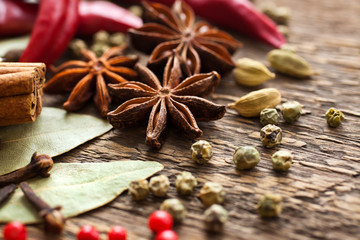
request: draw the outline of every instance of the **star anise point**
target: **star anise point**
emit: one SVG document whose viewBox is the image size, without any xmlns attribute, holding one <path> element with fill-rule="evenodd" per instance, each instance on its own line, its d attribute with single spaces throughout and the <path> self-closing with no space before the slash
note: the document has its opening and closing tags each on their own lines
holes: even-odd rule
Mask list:
<svg viewBox="0 0 360 240">
<path fill-rule="evenodd" d="M 106 86 L 107 83 L 122 83 L 127 81 L 127 77 L 130 80 L 137 80 L 137 72 L 131 69 L 137 61 L 138 57 L 123 56 L 123 52 L 126 46 L 109 48 L 99 59 L 91 50 L 82 50 L 83 57 L 88 61 L 76 60 L 68 61 L 57 67 L 52 67 L 52 70 L 56 75 L 46 83 L 43 90 L 48 93 L 59 93 L 72 91 L 67 101 L 63 104 L 63 108 L 69 111 L 77 111 L 92 97 L 94 97 L 94 101 L 96 106 L 99 110 L 102 117 L 106 117 L 111 99 Z"/>
</svg>

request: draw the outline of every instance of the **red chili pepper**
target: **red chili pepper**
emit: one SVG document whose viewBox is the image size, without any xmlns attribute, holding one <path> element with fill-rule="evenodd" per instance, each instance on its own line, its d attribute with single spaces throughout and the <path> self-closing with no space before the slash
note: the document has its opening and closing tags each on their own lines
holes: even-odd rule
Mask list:
<svg viewBox="0 0 360 240">
<path fill-rule="evenodd" d="M 249 0 L 183 0 L 192 7 L 197 15 L 206 19 L 216 24 L 236 30 L 248 36 L 256 38 L 265 42 L 277 48 L 286 43 L 286 41 L 282 34 L 278 32 L 276 25 L 273 21 L 263 14 L 255 9 L 254 5 Z M 151 0 L 149 1 L 162 3 L 168 5 L 172 5 L 175 0 Z"/>
<path fill-rule="evenodd" d="M 27 47 L 24 51 L 20 59 L 21 62 L 43 62 L 48 65 L 53 63 L 56 59 L 60 57 L 63 52 L 66 48 L 68 43 L 74 35 L 78 25 L 79 20 L 78 15 L 78 10 L 79 0 L 42 0 L 40 4 L 40 8 L 30 40 L 30 41 Z"/>
<path fill-rule="evenodd" d="M 0 1 L 0 37 L 4 37 L 15 36 L 30 33 L 33 26 L 33 22 L 35 21 L 38 8 L 36 5 L 26 3 L 19 1 Z"/>
<path fill-rule="evenodd" d="M 117 5 L 110 2 L 100 1 L 81 1 L 79 7 L 79 26 L 77 32 L 80 35 L 91 35 L 100 30 L 104 30 L 110 32 L 125 32 L 130 28 L 136 28 L 141 27 L 142 23 L 141 19 L 125 9 Z M 6 17 L 0 19 L 0 37 L 4 36 L 25 34 L 30 32 L 34 24 L 37 13 L 37 4 L 29 4 L 19 1 L 15 1 L 15 6 L 21 6 L 13 9 L 17 14 L 10 17 L 4 16 Z M 0 14 L 3 2 L 0 0 Z M 5 4 L 11 7 L 13 4 Z"/>
<path fill-rule="evenodd" d="M 79 9 L 80 17 L 80 21 L 79 28 L 77 33 L 81 35 L 91 35 L 100 30 L 105 30 L 109 32 L 126 32 L 130 28 L 138 28 L 142 26 L 142 20 L 138 17 L 131 13 L 129 11 L 110 2 L 102 1 L 90 1 L 92 2 L 81 1 Z"/>
</svg>

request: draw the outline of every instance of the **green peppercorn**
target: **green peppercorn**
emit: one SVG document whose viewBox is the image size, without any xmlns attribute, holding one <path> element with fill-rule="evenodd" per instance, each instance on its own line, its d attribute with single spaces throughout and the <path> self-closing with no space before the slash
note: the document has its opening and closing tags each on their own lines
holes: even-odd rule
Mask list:
<svg viewBox="0 0 360 240">
<path fill-rule="evenodd" d="M 75 57 L 81 57 L 82 55 L 81 53 L 83 49 L 87 49 L 87 46 L 84 40 L 80 39 L 74 39 L 74 41 L 73 39 L 69 45 L 69 47 Z"/>
<path fill-rule="evenodd" d="M 109 44 L 112 46 L 119 46 L 125 43 L 126 43 L 126 38 L 124 33 L 122 33 L 118 32 L 120 33 L 115 33 L 110 35 L 109 40 Z"/>
<path fill-rule="evenodd" d="M 285 7 L 281 7 L 276 5 L 272 2 L 270 2 L 263 4 L 261 7 L 261 11 L 275 22 L 276 24 L 287 25 L 289 21 L 290 17 L 290 12 L 289 8 Z"/>
<path fill-rule="evenodd" d="M 109 45 L 101 43 L 96 43 L 94 44 L 89 48 L 93 51 L 97 57 L 101 57 L 104 53 L 105 52 L 109 49 Z"/>
<path fill-rule="evenodd" d="M 256 166 L 260 160 L 260 156 L 259 153 L 254 147 L 250 146 L 241 146 L 243 147 L 238 147 L 235 151 L 233 155 L 233 160 L 235 164 L 237 169 L 241 170 L 250 169 Z"/>
<path fill-rule="evenodd" d="M 268 124 L 261 129 L 260 134 L 260 139 L 265 147 L 267 148 L 271 148 L 275 146 L 280 144 L 282 139 L 282 132 L 281 128 L 275 125 L 269 124 Z"/>
<path fill-rule="evenodd" d="M 286 122 L 292 123 L 299 119 L 300 115 L 301 117 L 302 106 L 299 102 L 295 101 L 289 101 L 284 103 L 283 103 L 281 107 L 281 111 L 283 118 Z"/>
<path fill-rule="evenodd" d="M 137 5 L 132 5 L 134 6 L 130 6 L 128 9 L 130 12 L 137 16 L 141 18 L 143 14 L 143 11 L 141 7 Z"/>
<path fill-rule="evenodd" d="M 185 217 L 186 213 L 184 205 L 179 200 L 174 198 L 175 199 L 168 199 L 163 202 L 160 207 L 160 210 L 166 211 L 167 212 L 173 217 L 174 221 L 179 222 Z"/>
<path fill-rule="evenodd" d="M 96 44 L 96 43 L 107 44 L 109 43 L 109 37 L 110 37 L 109 33 L 103 30 L 101 30 L 97 32 L 93 35 L 93 43 Z"/>
<path fill-rule="evenodd" d="M 338 110 L 335 108 L 330 108 L 326 113 L 325 115 L 326 119 L 328 125 L 332 127 L 337 127 L 342 124 L 342 123 L 345 118 L 342 112 Z"/>
<path fill-rule="evenodd" d="M 196 163 L 201 164 L 207 163 L 212 157 L 213 153 L 212 152 L 212 147 L 209 142 L 208 142 L 204 140 L 200 140 L 196 142 L 191 146 L 191 152 L 192 158 Z"/>
<path fill-rule="evenodd" d="M 267 194 L 264 195 L 257 205 L 257 210 L 260 216 L 263 217 L 275 217 L 279 215 L 280 215 L 281 211 L 282 211 L 281 204 L 282 199 L 280 195 L 267 193 Z"/>
<path fill-rule="evenodd" d="M 274 125 L 278 124 L 280 119 L 280 115 L 278 113 L 276 109 L 272 108 L 264 108 L 260 113 L 260 123 L 264 126 L 268 124 L 274 124 Z"/>
<path fill-rule="evenodd" d="M 208 231 L 216 232 L 220 232 L 223 228 L 224 223 L 226 222 L 228 217 L 228 213 L 226 209 L 224 209 L 221 205 L 215 204 L 214 204 L 208 208 L 204 213 L 204 216 L 205 226 Z"/>
<path fill-rule="evenodd" d="M 203 203 L 206 207 L 210 206 L 213 204 L 220 204 L 224 201 L 225 193 L 225 192 L 221 184 L 214 182 L 206 182 L 200 191 L 200 197 Z"/>
<path fill-rule="evenodd" d="M 144 179 L 140 179 L 142 180 L 133 181 L 130 183 L 129 188 L 129 192 L 136 201 L 145 199 L 148 196 L 149 192 L 148 181 Z"/>
<path fill-rule="evenodd" d="M 288 170 L 291 166 L 293 158 L 293 156 L 290 151 L 285 150 L 281 150 L 274 153 L 271 158 L 272 158 L 272 162 L 273 166 L 274 169 L 280 171 L 284 171 Z"/>
<path fill-rule="evenodd" d="M 176 181 L 175 183 L 177 192 L 182 195 L 188 195 L 192 193 L 197 185 L 197 181 L 195 177 L 189 172 L 184 171 L 177 175 Z"/>
<path fill-rule="evenodd" d="M 151 178 L 149 184 L 149 188 L 152 194 L 159 197 L 162 197 L 166 195 L 169 188 L 170 184 L 168 177 L 164 175 L 160 175 Z"/>
<path fill-rule="evenodd" d="M 286 38 L 290 37 L 289 36 L 289 30 L 288 26 L 284 25 L 278 25 L 277 28 L 278 32 L 279 32 Z"/>
</svg>

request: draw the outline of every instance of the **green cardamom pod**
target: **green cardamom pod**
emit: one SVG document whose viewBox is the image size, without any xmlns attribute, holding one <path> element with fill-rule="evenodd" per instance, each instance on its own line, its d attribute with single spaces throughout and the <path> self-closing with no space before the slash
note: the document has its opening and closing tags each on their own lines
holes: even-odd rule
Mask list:
<svg viewBox="0 0 360 240">
<path fill-rule="evenodd" d="M 236 110 L 241 116 L 248 117 L 253 117 L 258 116 L 263 109 L 268 108 L 273 108 L 280 104 L 281 100 L 281 96 L 280 92 L 276 89 L 272 88 L 263 89 L 251 92 L 242 97 L 235 102 L 230 104 L 228 104 L 228 108 Z"/>
<path fill-rule="evenodd" d="M 307 78 L 313 75 L 314 73 L 311 68 L 307 61 L 295 53 L 287 50 L 281 49 L 276 49 L 271 51 L 267 54 L 267 58 L 271 66 L 272 67 L 279 72 L 295 77 L 300 78 Z"/>
<path fill-rule="evenodd" d="M 261 84 L 275 77 L 274 73 L 270 72 L 266 66 L 260 62 L 252 59 L 246 58 L 241 58 L 236 61 L 236 66 L 233 71 L 233 75 L 237 83 L 247 86 L 256 86 Z"/>
</svg>

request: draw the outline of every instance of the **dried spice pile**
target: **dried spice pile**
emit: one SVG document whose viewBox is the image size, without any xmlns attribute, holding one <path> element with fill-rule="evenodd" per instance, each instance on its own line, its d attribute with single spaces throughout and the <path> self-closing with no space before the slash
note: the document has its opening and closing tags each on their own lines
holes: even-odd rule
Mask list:
<svg viewBox="0 0 360 240">
<path fill-rule="evenodd" d="M 69 111 L 75 111 L 79 109 L 94 95 L 94 101 L 102 116 L 107 116 L 111 124 L 116 128 L 120 128 L 143 124 L 148 120 L 146 144 L 155 148 L 160 148 L 164 141 L 165 134 L 170 124 L 180 129 L 188 138 L 195 139 L 201 136 L 202 132 L 197 125 L 197 121 L 210 121 L 222 118 L 225 113 L 225 106 L 220 106 L 202 98 L 212 93 L 220 82 L 220 75 L 229 72 L 234 66 L 230 54 L 242 45 L 230 35 L 204 22 L 195 23 L 195 16 L 193 11 L 184 1 L 175 1 L 174 5 L 170 8 L 160 4 L 144 2 L 144 18 L 146 22 L 142 27 L 130 30 L 130 36 L 133 47 L 146 52 L 152 51 L 147 64 L 150 69 L 139 64 L 135 65 L 135 71 L 131 69 L 137 61 L 137 57 L 123 56 L 122 52 L 125 47 L 114 47 L 105 52 L 101 57 L 97 58 L 92 51 L 83 49 L 81 53 L 86 61 L 69 61 L 54 69 L 56 75 L 43 87 L 46 93 L 60 93 L 66 91 L 72 91 L 66 103 L 62 106 Z M 116 109 L 108 113 L 111 99 L 106 86 L 109 82 L 112 95 L 124 102 Z"/>
<path fill-rule="evenodd" d="M 129 31 L 131 46 L 147 54 L 146 65 L 138 63 L 139 57 L 126 54 L 127 48 L 123 35 L 98 32 L 93 36 L 93 45 L 81 40 L 74 41 L 70 47 L 80 59 L 68 61 L 57 67 L 48 65 L 53 77 L 44 87 L 45 93 L 58 94 L 70 94 L 63 107 L 67 111 L 77 111 L 93 100 L 100 116 L 98 123 L 94 124 L 94 129 L 104 123 L 101 133 L 92 134 L 79 141 L 69 141 L 65 149 L 58 149 L 56 154 L 60 154 L 114 127 L 122 129 L 135 126 L 138 132 L 144 134 L 146 128 L 145 146 L 126 134 L 133 131 L 112 131 L 110 138 L 100 139 L 108 144 L 97 157 L 112 161 L 108 163 L 67 163 L 53 164 L 50 156 L 34 154 L 29 164 L 0 178 L 0 204 L 4 201 L 0 216 L 1 222 L 13 220 L 11 212 L 23 211 L 21 220 L 24 224 L 44 221 L 45 231 L 60 232 L 64 229 L 66 219 L 107 204 L 128 188 L 134 202 L 125 201 L 122 215 L 115 211 L 113 223 L 120 221 L 128 227 L 133 226 L 123 216 L 135 215 L 148 216 L 148 227 L 153 233 L 155 240 L 178 240 L 176 224 L 182 224 L 180 232 L 189 229 L 189 223 L 202 221 L 202 225 L 191 226 L 197 231 L 224 232 L 213 237 L 226 237 L 236 232 L 242 234 L 244 230 L 232 224 L 246 219 L 239 214 L 245 213 L 247 223 L 259 223 L 253 215 L 265 218 L 280 217 L 279 221 L 262 221 L 261 235 L 269 223 L 272 228 L 280 222 L 290 222 L 292 230 L 299 231 L 291 218 L 292 208 L 305 214 L 308 197 L 315 206 L 317 199 L 308 188 L 308 166 L 318 170 L 320 165 L 313 164 L 314 160 L 302 159 L 300 152 L 307 143 L 294 139 L 304 126 L 303 122 L 312 118 L 302 117 L 308 113 L 309 102 L 290 92 L 280 91 L 274 88 L 277 76 L 283 74 L 292 80 L 303 81 L 317 74 L 306 60 L 291 47 L 285 46 L 281 49 L 272 50 L 266 55 L 269 65 L 250 58 L 241 58 L 234 62 L 231 55 L 243 45 L 227 33 L 203 21 L 195 21 L 195 13 L 216 23 L 239 29 L 244 26 L 234 26 L 233 14 L 238 11 L 237 5 L 245 12 L 250 10 L 247 0 L 226 1 L 178 0 L 170 7 L 149 1 L 143 2 L 143 10 L 136 7 L 132 10 L 143 17 L 144 23 Z M 113 3 L 86 2 L 77 6 L 88 10 L 76 16 L 74 9 L 63 14 L 68 20 L 69 32 L 60 39 L 71 39 L 75 31 L 86 33 L 94 31 L 82 21 L 86 19 L 108 20 L 112 17 L 92 12 L 90 5 L 105 7 L 110 13 Z M 227 87 L 234 83 L 247 87 L 242 89 L 248 93 L 226 107 L 205 99 L 220 85 L 222 76 L 230 76 L 234 82 L 225 82 L 223 86 Z M 127 239 L 127 230 L 120 226 L 105 228 L 98 226 L 85 225 L 76 227 L 78 240 L 103 238 L 106 233 L 109 240 Z M 66 139 L 69 135 L 77 139 L 83 133 L 77 124 L 66 130 L 54 127 L 38 130 L 40 122 L 36 122 L 30 140 L 41 134 L 50 139 Z M 331 107 L 323 117 L 323 124 L 319 127 L 335 134 L 335 127 L 339 127 L 345 119 L 343 112 Z M 289 21 L 289 10 L 270 5 L 262 11 L 279 24 L 278 29 L 285 32 Z M 247 31 L 256 33 L 276 48 L 284 43 L 283 37 L 269 37 L 275 25 L 268 24 L 266 29 L 255 29 L 266 22 L 264 18 Z M 16 230 L 25 237 L 26 229 L 20 222 L 10 222 L 4 229 L 5 240 Z M 329 189 L 342 190 L 324 175 L 316 186 L 323 185 L 327 196 Z M 169 130 L 175 130 L 191 140 L 168 138 L 170 143 L 161 150 Z M 44 60 L 48 63 L 53 62 L 61 52 L 63 41 L 57 50 L 55 45 L 48 49 L 53 56 Z M 116 157 L 154 159 L 154 162 L 130 161 L 113 161 L 113 152 Z M 69 123 L 66 119 L 78 116 L 79 121 L 87 121 L 80 114 L 69 113 L 60 118 L 62 127 Z M 227 101 L 235 99 L 235 89 L 227 89 L 232 96 L 218 94 L 213 98 Z M 212 121 L 224 118 L 226 108 L 230 109 L 226 119 L 216 124 L 197 125 L 202 121 Z M 170 160 L 163 164 L 171 167 L 157 176 L 146 179 L 163 168 L 159 161 Z M 23 57 L 37 50 L 33 38 Z M 49 1 L 40 8 L 41 15 L 51 8 Z M 43 39 L 45 44 L 59 41 L 54 36 Z M 131 229 L 129 239 L 148 233 L 136 233 Z M 228 16 L 216 15 L 221 9 L 228 9 Z M 39 37 L 46 28 L 37 28 L 34 35 Z M 300 189 L 300 193 L 294 193 L 283 184 Z M 259 14 L 248 14 L 249 19 L 258 20 Z M 200 127 L 206 130 L 206 140 L 198 140 L 204 134 Z M 51 114 L 46 116 L 50 124 L 45 126 L 53 126 Z M 94 159 L 93 148 L 85 153 Z M 70 4 L 75 4 L 78 0 L 66 0 Z M 317 173 L 311 173 L 311 184 Z M 220 131 L 212 136 L 211 129 Z M 329 166 L 336 160 L 326 160 Z M 144 225 L 134 229 L 144 231 Z M 75 30 L 75 26 L 82 26 L 82 30 Z M 35 57 L 45 53 L 41 49 Z M 94 147 L 98 152 L 99 146 L 97 141 Z M 158 210 L 150 214 L 155 205 Z M 314 131 L 309 125 L 306 131 Z M 60 8 L 65 12 L 66 4 Z M 305 102 L 294 101 L 291 97 Z M 259 89 L 263 83 L 267 87 Z M 225 18 L 232 19 L 230 24 Z M 328 149 L 320 148 L 323 153 Z M 72 196 L 65 199 L 60 196 Z M 298 203 L 305 204 L 299 208 Z M 118 14 L 121 8 L 116 8 Z M 124 146 L 117 146 L 121 142 Z"/>
</svg>

